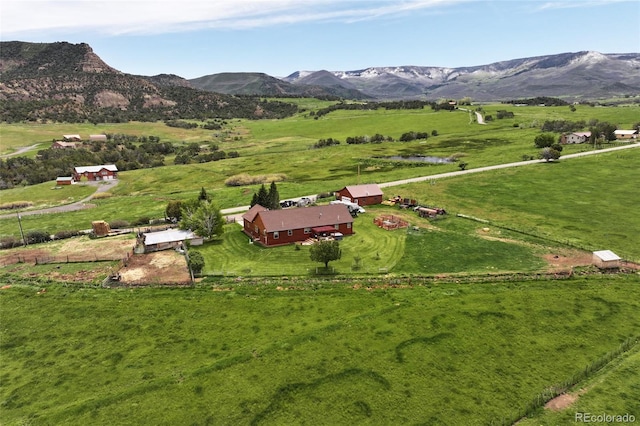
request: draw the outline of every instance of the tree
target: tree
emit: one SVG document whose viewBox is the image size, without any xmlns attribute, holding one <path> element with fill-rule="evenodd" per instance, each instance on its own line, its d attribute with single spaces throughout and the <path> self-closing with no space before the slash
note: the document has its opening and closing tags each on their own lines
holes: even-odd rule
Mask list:
<svg viewBox="0 0 640 426">
<path fill-rule="evenodd" d="M 220 236 L 224 230 L 224 219 L 219 209 L 214 206 L 212 202 L 208 201 L 203 201 L 193 215 L 190 229 L 202 237 L 209 239 L 215 236 Z"/>
<path fill-rule="evenodd" d="M 165 211 L 165 217 L 173 222 L 179 222 L 182 216 L 182 210 L 181 212 L 182 203 L 181 201 L 177 201 L 169 201 Z"/>
<path fill-rule="evenodd" d="M 272 181 L 267 197 L 268 201 L 267 206 L 263 206 L 272 210 L 279 209 L 280 207 L 280 199 L 278 190 L 275 181 Z"/>
<path fill-rule="evenodd" d="M 195 226 L 195 215 L 201 204 L 200 199 L 193 199 L 181 203 L 181 212 L 180 229 L 189 229 L 194 230 Z"/>
<path fill-rule="evenodd" d="M 264 207 L 268 208 L 269 200 L 269 195 L 264 185 L 265 184 L 262 184 L 256 196 L 254 193 L 255 197 L 255 202 L 254 204 L 252 199 L 252 206 L 256 204 L 258 204 Z"/>
<path fill-rule="evenodd" d="M 534 143 L 537 148 L 543 148 L 550 147 L 555 144 L 556 140 L 554 139 L 556 139 L 554 135 L 550 133 L 544 133 L 537 135 L 534 140 Z"/>
<path fill-rule="evenodd" d="M 189 266 L 194 274 L 199 274 L 204 269 L 205 263 L 204 256 L 198 251 L 189 251 L 188 255 L 189 257 Z"/>
<path fill-rule="evenodd" d="M 539 158 L 542 159 L 546 160 L 548 162 L 550 161 L 559 159 L 561 155 L 561 153 L 557 150 L 551 147 L 544 147 L 539 153 Z"/>
<path fill-rule="evenodd" d="M 310 257 L 312 261 L 324 263 L 326 269 L 330 261 L 339 260 L 341 257 L 341 251 L 338 241 L 320 241 L 310 246 Z"/>
<path fill-rule="evenodd" d="M 198 198 L 201 201 L 210 201 L 210 197 L 207 193 L 204 187 L 202 187 Z"/>
</svg>

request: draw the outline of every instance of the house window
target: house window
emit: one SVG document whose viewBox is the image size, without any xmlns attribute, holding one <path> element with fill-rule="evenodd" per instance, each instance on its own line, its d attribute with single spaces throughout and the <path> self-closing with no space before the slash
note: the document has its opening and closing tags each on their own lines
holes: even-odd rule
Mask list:
<svg viewBox="0 0 640 426">
<path fill-rule="evenodd" d="M 273 239 L 279 239 L 279 233 L 278 231 L 274 231 L 273 234 Z"/>
<path fill-rule="evenodd" d="M 339 230 L 339 224 L 335 224 L 334 227 L 336 230 Z"/>
<path fill-rule="evenodd" d="M 311 228 L 304 228 L 304 234 L 310 234 L 311 232 Z"/>
<path fill-rule="evenodd" d="M 259 233 L 259 230 L 257 225 L 254 226 L 255 233 Z"/>
<path fill-rule="evenodd" d="M 288 230 L 287 233 L 287 234 L 290 238 L 293 234 L 293 230 Z"/>
<path fill-rule="evenodd" d="M 352 223 L 347 223 L 346 226 L 347 224 L 347 229 L 351 229 Z"/>
</svg>

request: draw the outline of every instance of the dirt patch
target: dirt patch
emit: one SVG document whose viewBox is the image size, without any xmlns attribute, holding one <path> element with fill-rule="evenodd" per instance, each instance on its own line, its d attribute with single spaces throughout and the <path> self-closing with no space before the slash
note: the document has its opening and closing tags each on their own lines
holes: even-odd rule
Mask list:
<svg viewBox="0 0 640 426">
<path fill-rule="evenodd" d="M 120 283 L 128 285 L 158 284 L 169 285 L 185 285 L 190 283 L 190 276 L 184 256 L 172 250 L 131 256 L 126 266 L 120 269 Z"/>
<path fill-rule="evenodd" d="M 561 253 L 553 253 L 542 256 L 548 264 L 548 269 L 550 272 L 569 271 L 572 267 L 581 266 L 587 266 L 592 264 L 592 255 L 591 253 L 574 250 L 572 251 L 568 251 Z"/>
<path fill-rule="evenodd" d="M 544 408 L 553 411 L 561 411 L 566 409 L 570 407 L 579 397 L 579 395 L 567 393 L 558 396 L 549 401 L 545 404 Z"/>
</svg>

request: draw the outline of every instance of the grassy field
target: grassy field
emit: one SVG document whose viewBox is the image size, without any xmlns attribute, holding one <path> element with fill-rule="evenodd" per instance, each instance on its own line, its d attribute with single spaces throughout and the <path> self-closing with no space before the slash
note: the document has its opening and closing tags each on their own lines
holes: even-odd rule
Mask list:
<svg viewBox="0 0 640 426">
<path fill-rule="evenodd" d="M 640 419 L 640 411 L 638 403 L 640 399 L 640 389 L 638 375 L 640 368 L 640 347 L 636 347 L 622 358 L 617 360 L 590 379 L 570 390 L 569 395 L 575 397 L 575 401 L 565 408 L 558 410 L 540 410 L 533 416 L 519 423 L 524 426 L 552 426 L 562 424 L 571 424 L 576 422 L 576 415 L 580 413 L 589 413 L 594 416 L 605 414 L 612 416 L 622 416 L 627 415 L 635 417 L 635 423 Z"/>
<path fill-rule="evenodd" d="M 418 218 L 413 212 L 400 212 L 394 209 L 369 207 L 368 213 L 360 215 L 354 222 L 355 235 L 345 237 L 341 243 L 342 259 L 329 263 L 332 273 L 344 275 L 363 275 L 392 273 L 397 276 L 426 275 L 442 273 L 464 273 L 468 274 L 543 270 L 547 267 L 540 254 L 550 252 L 551 248 L 521 243 L 511 238 L 509 242 L 484 238 L 477 233 L 479 226 L 462 230 L 448 230 L 441 226 L 448 222 L 456 222 L 465 220 L 453 217 L 438 221 L 435 226 L 425 219 Z M 203 253 L 206 263 L 204 275 L 262 276 L 300 276 L 324 273 L 324 265 L 310 261 L 309 247 L 292 245 L 268 248 L 248 243 L 248 238 L 242 231 L 240 225 L 228 225 L 222 239 L 194 249 Z M 377 227 L 373 222 L 376 215 L 395 213 L 411 222 L 411 228 L 388 231 Z"/>
<path fill-rule="evenodd" d="M 563 381 L 617 347 L 624 339 L 640 334 L 640 282 L 638 276 L 609 275 L 561 281 L 462 285 L 452 284 L 396 288 L 383 282 L 353 282 L 346 285 L 324 281 L 295 280 L 276 284 L 239 282 L 193 289 L 125 289 L 117 290 L 55 285 L 25 286 L 17 282 L 0 292 L 2 306 L 0 396 L 3 424 L 114 424 L 209 424 L 486 424 L 510 421 L 540 392 Z M 631 410 L 638 416 L 638 406 L 629 403 L 638 390 L 629 377 L 623 401 L 611 408 Z M 595 401 L 588 409 L 600 409 Z M 626 370 L 635 378 L 638 371 Z"/>
</svg>

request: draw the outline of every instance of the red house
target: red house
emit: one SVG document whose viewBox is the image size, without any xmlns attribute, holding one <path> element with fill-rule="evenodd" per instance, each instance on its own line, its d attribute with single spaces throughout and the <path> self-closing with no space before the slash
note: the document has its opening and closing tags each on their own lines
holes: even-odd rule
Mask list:
<svg viewBox="0 0 640 426">
<path fill-rule="evenodd" d="M 99 165 L 95 166 L 75 167 L 73 173 L 73 177 L 75 181 L 79 181 L 84 178 L 90 181 L 108 180 L 117 179 L 117 174 L 118 170 L 115 165 Z"/>
<path fill-rule="evenodd" d="M 347 186 L 335 193 L 336 199 L 341 200 L 346 199 L 361 206 L 378 204 L 382 203 L 383 193 L 377 184 L 363 184 L 365 185 Z"/>
<path fill-rule="evenodd" d="M 277 210 L 269 210 L 259 205 L 255 205 L 242 216 L 244 223 L 244 232 L 254 241 L 266 246 L 272 246 L 281 245 L 304 241 L 319 235 L 337 233 L 344 235 L 353 235 L 353 219 L 346 205 L 340 204 L 300 208 Z"/>
</svg>

